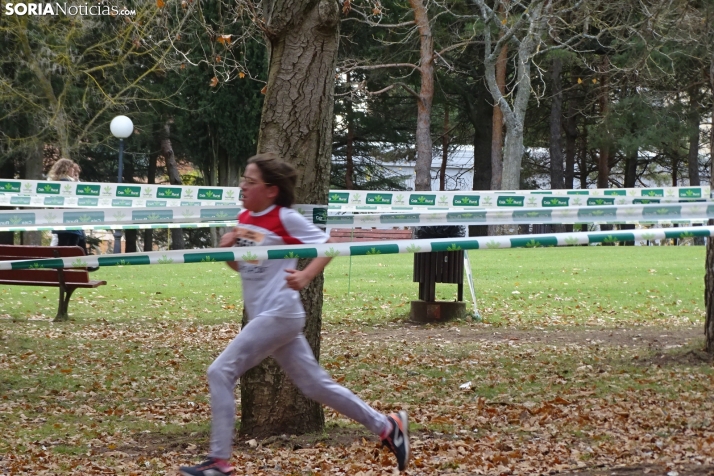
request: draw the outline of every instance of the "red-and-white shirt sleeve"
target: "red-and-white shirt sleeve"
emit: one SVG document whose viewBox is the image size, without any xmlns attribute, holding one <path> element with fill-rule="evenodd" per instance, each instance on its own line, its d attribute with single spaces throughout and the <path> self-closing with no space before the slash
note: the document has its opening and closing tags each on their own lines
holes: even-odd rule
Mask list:
<svg viewBox="0 0 714 476">
<path fill-rule="evenodd" d="M 328 235 L 317 227 L 296 211 L 290 208 L 280 207 L 280 220 L 288 236 L 282 237 L 286 244 L 320 244 L 324 243 L 329 239 Z"/>
</svg>

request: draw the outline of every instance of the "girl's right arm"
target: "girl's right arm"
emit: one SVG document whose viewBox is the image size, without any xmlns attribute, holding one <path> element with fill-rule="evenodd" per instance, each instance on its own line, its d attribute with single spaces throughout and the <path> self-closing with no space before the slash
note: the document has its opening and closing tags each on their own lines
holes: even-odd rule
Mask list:
<svg viewBox="0 0 714 476">
<path fill-rule="evenodd" d="M 232 247 L 235 245 L 237 236 L 236 233 L 236 228 L 222 235 L 219 246 L 222 247 Z M 227 261 L 226 264 L 235 271 L 238 272 L 239 270 L 239 263 L 236 261 Z"/>
</svg>

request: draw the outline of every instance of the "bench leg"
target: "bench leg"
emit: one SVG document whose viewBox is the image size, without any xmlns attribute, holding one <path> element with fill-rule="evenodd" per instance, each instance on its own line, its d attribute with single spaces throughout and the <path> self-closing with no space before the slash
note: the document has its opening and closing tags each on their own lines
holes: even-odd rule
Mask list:
<svg viewBox="0 0 714 476">
<path fill-rule="evenodd" d="M 57 314 L 53 322 L 67 321 L 69 320 L 68 311 L 68 305 L 70 298 L 72 294 L 76 288 L 72 288 L 66 289 L 64 285 L 60 285 L 59 292 L 59 305 Z"/>
</svg>

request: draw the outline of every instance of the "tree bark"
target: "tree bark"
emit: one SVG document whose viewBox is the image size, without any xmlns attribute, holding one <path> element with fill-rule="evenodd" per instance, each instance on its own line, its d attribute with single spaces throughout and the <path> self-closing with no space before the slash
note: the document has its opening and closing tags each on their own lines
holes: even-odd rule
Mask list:
<svg viewBox="0 0 714 476">
<path fill-rule="evenodd" d="M 565 153 L 564 189 L 574 189 L 574 168 L 576 156 L 578 134 L 577 119 L 577 112 L 575 103 L 575 99 L 572 95 L 568 100 L 568 111 L 564 127 L 566 140 Z"/>
<path fill-rule="evenodd" d="M 634 188 L 636 185 L 637 172 L 638 158 L 638 150 L 636 149 L 627 154 L 625 165 L 624 188 Z"/>
<path fill-rule="evenodd" d="M 354 187 L 353 174 L 354 176 L 354 165 L 353 161 L 354 147 L 354 126 L 353 121 L 354 121 L 352 97 L 349 97 L 346 101 L 347 140 L 346 147 L 346 154 L 345 158 L 346 162 L 345 177 L 345 186 L 347 190 L 352 190 Z M 348 71 L 347 76 L 347 83 L 350 84 L 350 74 Z"/>
<path fill-rule="evenodd" d="M 588 158 L 589 142 L 588 131 L 585 126 L 582 130 L 582 139 L 580 145 L 581 149 L 579 167 L 579 174 L 580 188 L 584 189 L 588 188 L 587 180 L 588 176 Z"/>
<path fill-rule="evenodd" d="M 562 135 L 562 110 L 563 94 L 561 82 L 562 62 L 561 58 L 555 58 L 552 62 L 551 80 L 552 90 L 552 98 L 550 118 L 550 167 L 551 189 L 562 189 L 564 185 L 563 168 L 563 155 L 561 135 Z"/>
<path fill-rule="evenodd" d="M 690 89 L 689 96 L 690 108 L 688 121 L 689 131 L 689 145 L 687 161 L 688 161 L 689 182 L 690 186 L 700 186 L 699 161 L 699 146 L 700 142 L 699 137 L 700 119 L 698 103 L 699 103 L 699 86 L 694 86 Z"/>
<path fill-rule="evenodd" d="M 598 167 L 598 171 L 597 188 L 609 188 L 609 178 L 611 155 L 611 148 L 608 136 L 600 148 L 597 165 Z M 604 73 L 601 77 L 601 91 L 599 99 L 600 114 L 604 121 L 607 121 L 609 110 L 609 94 L 607 81 L 609 80 Z"/>
<path fill-rule="evenodd" d="M 634 188 L 636 183 L 636 178 L 638 159 L 638 150 L 634 148 L 627 156 L 625 160 L 625 165 L 624 188 Z M 635 224 L 623 224 L 619 226 L 621 230 L 635 230 Z M 635 241 L 626 241 L 621 243 L 624 246 L 635 246 Z"/>
<path fill-rule="evenodd" d="M 23 178 L 30 180 L 42 180 L 43 166 L 43 148 L 41 143 L 33 142 L 31 148 L 27 153 L 27 158 L 24 165 L 23 172 Z M 33 245 L 38 246 L 42 244 L 42 232 L 38 231 L 25 231 L 21 233 L 21 244 L 26 245 Z"/>
<path fill-rule="evenodd" d="M 710 237 L 707 239 L 706 252 L 705 287 L 705 307 L 706 311 L 705 324 L 705 331 L 706 349 L 708 353 L 714 354 L 714 266 L 714 239 Z M 708 224 L 712 225 L 714 220 L 709 220 Z"/>
<path fill-rule="evenodd" d="M 497 102 L 493 107 L 492 118 L 491 162 L 491 177 L 490 190 L 501 190 L 503 169 L 503 147 L 504 125 L 504 116 L 500 107 Z M 502 95 L 505 95 L 506 89 L 506 79 L 508 46 L 504 44 L 499 54 L 495 67 L 496 82 L 498 88 Z"/>
<path fill-rule="evenodd" d="M 491 160 L 492 129 L 493 125 L 492 116 L 495 110 L 487 98 L 491 97 L 483 81 L 476 81 L 477 87 L 475 97 L 464 97 L 463 103 L 466 108 L 468 117 L 473 126 L 474 132 L 473 142 L 474 150 L 474 164 L 472 189 L 476 191 L 485 191 L 491 188 L 492 165 Z M 488 236 L 488 225 L 469 225 L 469 236 Z M 476 74 L 482 76 L 483 72 L 480 67 Z"/>
<path fill-rule="evenodd" d="M 714 354 L 714 238 L 710 237 L 707 239 L 706 256 L 705 285 L 705 307 L 706 311 L 705 328 L 705 334 L 706 348 L 707 352 Z M 712 51 L 710 59 L 710 68 L 709 72 L 710 86 L 710 90 L 714 95 L 714 51 Z M 714 127 L 710 127 L 710 156 L 714 158 Z M 714 184 L 714 159 L 710 161 L 710 184 Z M 714 118 L 714 102 L 712 102 L 711 108 L 712 116 Z M 714 220 L 711 219 L 707 221 L 709 226 L 714 225 Z"/>
<path fill-rule="evenodd" d="M 450 144 L 449 135 L 449 108 L 448 104 L 445 104 L 444 119 L 443 131 L 442 140 L 442 157 L 440 169 L 439 180 L 440 181 L 439 188 L 440 191 L 445 191 L 446 183 L 446 177 L 445 177 L 448 158 L 448 149 Z"/>
<path fill-rule="evenodd" d="M 164 158 L 170 183 L 172 185 L 182 185 L 182 181 L 172 146 L 170 135 L 172 119 L 168 118 L 165 122 L 161 131 L 160 144 L 161 154 Z M 171 244 L 170 249 L 175 250 L 181 250 L 185 248 L 183 229 L 170 229 L 171 239 Z"/>
<path fill-rule="evenodd" d="M 15 178 L 15 164 L 13 160 L 6 159 L 2 162 L 0 162 L 0 178 L 7 178 L 11 179 Z M 0 244 L 7 245 L 13 245 L 15 232 L 0 232 Z M 14 209 L 14 207 L 0 207 L 0 210 L 10 210 Z"/>
<path fill-rule="evenodd" d="M 419 68 L 421 84 L 417 102 L 417 118 L 416 143 L 417 155 L 415 169 L 415 190 L 422 191 L 431 190 L 432 141 L 431 136 L 431 114 L 434 91 L 434 56 L 433 39 L 426 9 L 423 0 L 410 0 L 410 4 L 414 13 L 414 17 L 420 37 L 420 61 Z"/>
<path fill-rule="evenodd" d="M 266 5 L 264 22 L 270 50 L 270 67 L 261 120 L 258 147 L 260 153 L 271 151 L 279 154 L 298 169 L 296 203 L 315 204 L 326 203 L 329 184 L 334 93 L 334 77 L 337 57 L 339 26 L 339 3 L 335 0 L 276 0 Z M 290 383 L 272 359 L 268 359 L 241 377 L 241 433 L 256 436 L 286 433 L 299 433 L 321 431 L 324 426 L 324 414 L 319 404 L 306 398 Z M 315 355 L 319 360 L 323 278 L 322 273 L 301 292 L 307 320 L 304 333 Z M 304 267 L 307 260 L 300 260 L 299 267 Z"/>
<path fill-rule="evenodd" d="M 124 166 L 122 179 L 123 183 L 134 183 L 134 177 L 136 176 L 135 163 L 133 157 L 124 155 Z M 134 229 L 124 230 L 124 237 L 125 241 L 124 248 L 124 253 L 133 253 L 138 251 L 137 242 L 138 232 Z"/>
<path fill-rule="evenodd" d="M 157 156 L 150 153 L 147 174 L 147 184 L 155 184 L 156 180 L 157 160 Z M 143 231 L 143 250 L 147 252 L 149 251 L 153 251 L 153 230 L 149 229 Z"/>
</svg>

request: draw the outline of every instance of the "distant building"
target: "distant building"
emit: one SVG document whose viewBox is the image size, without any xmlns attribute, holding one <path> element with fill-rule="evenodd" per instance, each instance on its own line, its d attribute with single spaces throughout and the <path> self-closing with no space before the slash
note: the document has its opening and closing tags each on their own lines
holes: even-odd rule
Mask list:
<svg viewBox="0 0 714 476">
<path fill-rule="evenodd" d="M 473 180 L 474 151 L 472 146 L 460 146 L 449 154 L 445 174 L 446 178 L 445 185 L 445 191 L 464 190 L 472 190 Z M 415 172 L 415 162 L 407 159 L 391 162 L 384 161 L 379 164 L 390 172 L 389 176 L 396 177 L 401 177 L 401 181 L 407 190 L 414 190 Z M 442 157 L 440 151 L 434 151 L 431 169 L 431 190 L 439 190 Z M 364 159 L 356 156 L 353 160 L 357 162 Z M 337 163 L 345 163 L 339 159 L 333 159 Z"/>
</svg>

